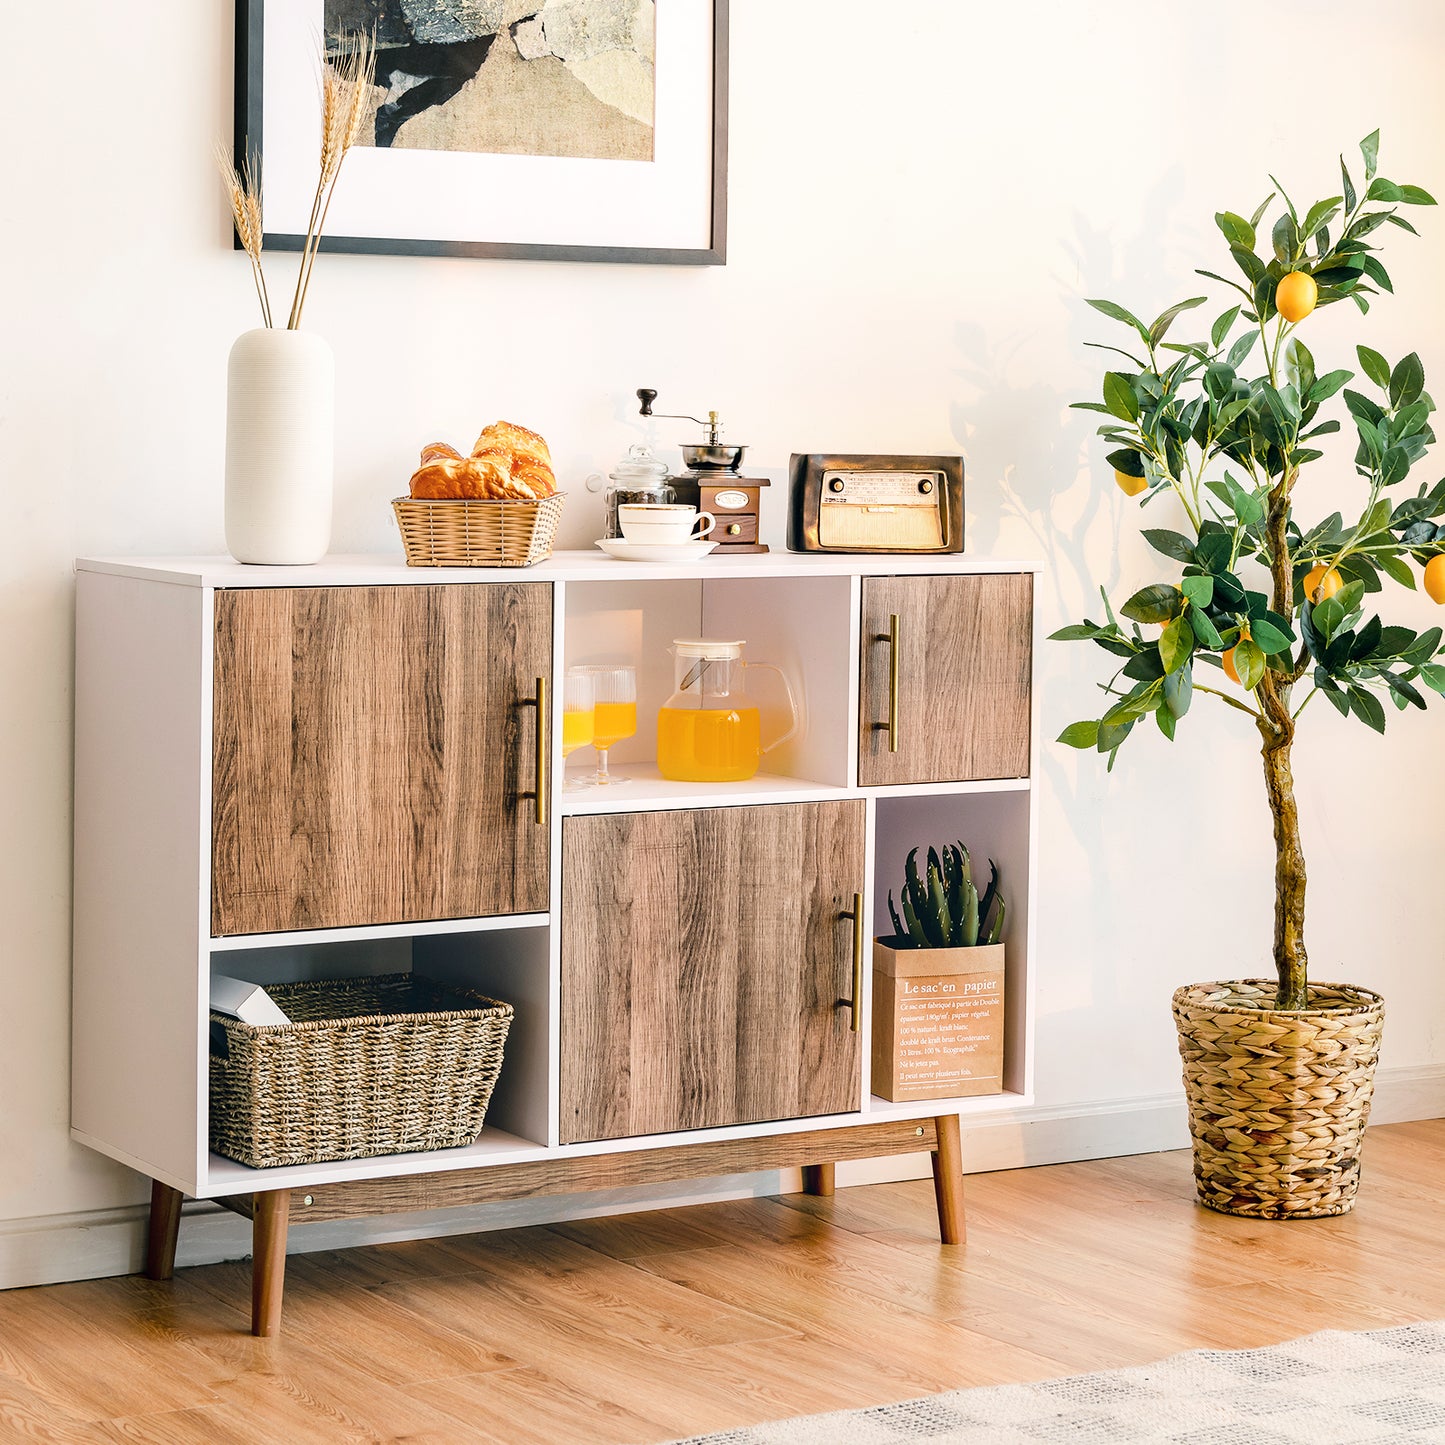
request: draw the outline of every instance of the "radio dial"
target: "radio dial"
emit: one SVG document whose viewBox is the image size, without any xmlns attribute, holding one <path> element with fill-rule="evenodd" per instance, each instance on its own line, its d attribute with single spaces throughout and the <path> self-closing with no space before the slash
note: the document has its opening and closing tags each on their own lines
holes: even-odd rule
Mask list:
<svg viewBox="0 0 1445 1445">
<path fill-rule="evenodd" d="M 933 491 L 934 485 L 932 480 L 925 479 L 920 481 L 918 485 L 920 493 L 925 494 L 929 494 Z"/>
<path fill-rule="evenodd" d="M 835 478 L 830 481 L 829 486 L 830 491 L 834 493 L 839 493 L 844 490 L 845 484 L 841 478 Z"/>
</svg>

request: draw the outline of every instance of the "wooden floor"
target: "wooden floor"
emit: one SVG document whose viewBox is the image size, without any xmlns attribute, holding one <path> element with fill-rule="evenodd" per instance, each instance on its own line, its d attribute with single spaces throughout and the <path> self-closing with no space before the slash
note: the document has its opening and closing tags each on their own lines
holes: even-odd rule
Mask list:
<svg viewBox="0 0 1445 1445">
<path fill-rule="evenodd" d="M 273 1341 L 248 1336 L 249 1268 L 241 1263 L 181 1270 L 169 1285 L 132 1277 L 0 1293 L 0 1441 L 290 1442 L 375 1441 L 641 1445 L 796 1414 L 890 1402 L 962 1386 L 1017 1381 L 1148 1361 L 1184 1348 L 1258 1346 L 1323 1328 L 1359 1329 L 1445 1317 L 1445 1270 L 1435 1265 L 1445 1232 L 1445 1120 L 1371 1129 L 1365 1153 L 1365 1181 L 1355 1214 L 1339 1219 L 1276 1225 L 1213 1215 L 1193 1205 L 1187 1155 L 1170 1153 L 969 1177 L 969 1245 L 939 1247 L 929 1182 L 844 1189 L 831 1199 L 752 1200 L 550 1227 L 293 1257 L 288 1268 L 285 1333 Z"/>
</svg>

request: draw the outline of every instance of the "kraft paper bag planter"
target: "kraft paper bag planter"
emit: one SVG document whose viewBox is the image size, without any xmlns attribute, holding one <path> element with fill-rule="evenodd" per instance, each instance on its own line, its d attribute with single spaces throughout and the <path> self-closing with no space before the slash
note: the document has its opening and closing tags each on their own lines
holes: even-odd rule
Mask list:
<svg viewBox="0 0 1445 1445">
<path fill-rule="evenodd" d="M 1003 944 L 939 949 L 895 948 L 887 938 L 874 941 L 872 1093 L 895 1102 L 991 1094 L 1002 1092 L 1005 948 Z"/>
</svg>

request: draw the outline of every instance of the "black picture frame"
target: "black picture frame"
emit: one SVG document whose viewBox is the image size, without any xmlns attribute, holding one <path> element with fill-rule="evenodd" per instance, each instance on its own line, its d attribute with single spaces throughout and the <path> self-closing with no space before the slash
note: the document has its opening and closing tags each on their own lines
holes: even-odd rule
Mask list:
<svg viewBox="0 0 1445 1445">
<path fill-rule="evenodd" d="M 726 265 L 729 39 L 729 0 L 713 0 L 712 44 L 712 125 L 709 240 L 704 247 L 565 245 L 467 240 L 391 238 L 324 233 L 318 249 L 335 253 L 675 265 Z M 264 158 L 264 20 L 266 0 L 236 0 L 234 122 L 234 156 Z M 300 251 L 305 238 L 302 234 L 265 232 L 264 247 L 269 250 Z"/>
</svg>

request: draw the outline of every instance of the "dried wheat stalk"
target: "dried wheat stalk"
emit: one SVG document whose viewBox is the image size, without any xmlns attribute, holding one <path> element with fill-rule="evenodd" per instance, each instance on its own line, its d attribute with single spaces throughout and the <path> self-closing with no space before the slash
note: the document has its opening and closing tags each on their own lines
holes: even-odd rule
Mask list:
<svg viewBox="0 0 1445 1445">
<path fill-rule="evenodd" d="M 374 33 L 361 33 L 355 48 L 332 63 L 323 60 L 322 85 L 323 112 L 319 179 L 303 248 L 288 326 L 292 330 L 299 325 L 320 240 L 343 161 L 359 134 L 368 110 L 369 93 L 374 81 L 376 50 Z"/>
<path fill-rule="evenodd" d="M 260 177 L 249 155 L 245 157 L 239 172 L 224 146 L 218 142 L 215 149 L 215 157 L 231 207 L 235 230 L 250 261 L 265 325 L 270 328 L 273 323 L 261 260 L 263 237 Z"/>
</svg>

